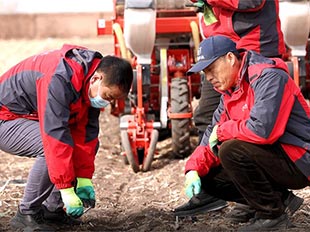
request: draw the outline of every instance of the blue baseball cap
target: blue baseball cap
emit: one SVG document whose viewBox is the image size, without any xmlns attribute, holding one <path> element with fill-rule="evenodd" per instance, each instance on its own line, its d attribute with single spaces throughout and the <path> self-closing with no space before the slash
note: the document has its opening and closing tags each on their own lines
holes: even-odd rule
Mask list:
<svg viewBox="0 0 310 232">
<path fill-rule="evenodd" d="M 197 63 L 191 68 L 187 71 L 188 76 L 189 75 L 193 73 L 199 72 L 206 68 L 214 62 L 220 57 L 228 53 L 229 52 L 238 52 L 237 48 L 235 43 L 227 37 L 223 36 L 212 36 L 205 39 L 200 43 L 197 56 Z"/>
</svg>

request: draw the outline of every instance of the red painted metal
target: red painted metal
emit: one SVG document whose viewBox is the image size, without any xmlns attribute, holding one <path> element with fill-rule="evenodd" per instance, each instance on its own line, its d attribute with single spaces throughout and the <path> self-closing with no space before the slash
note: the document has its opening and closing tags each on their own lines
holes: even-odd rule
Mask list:
<svg viewBox="0 0 310 232">
<path fill-rule="evenodd" d="M 144 150 L 144 157 L 145 157 L 151 142 L 151 135 L 154 128 L 153 120 L 147 119 L 146 115 L 150 107 L 153 111 L 160 112 L 160 79 L 156 54 L 155 48 L 152 55 L 151 73 L 150 80 L 151 83 L 149 99 L 145 102 L 142 97 L 143 96 L 142 81 L 142 66 L 136 63 L 135 56 L 132 60 L 132 65 L 136 70 L 137 106 L 131 108 L 131 115 L 133 115 L 133 119 L 128 121 L 128 125 L 127 132 L 134 157 L 137 164 L 141 166 L 141 161 L 139 157 L 138 151 Z M 171 78 L 187 77 L 189 89 L 189 102 L 191 102 L 193 96 L 199 97 L 200 75 L 198 74 L 190 76 L 186 76 L 186 72 L 194 62 L 194 54 L 193 49 L 167 48 L 167 57 L 168 85 L 170 88 Z M 177 9 L 173 10 L 156 10 L 156 36 L 162 36 L 179 35 L 185 33 L 190 34 L 192 30 L 189 24 L 193 21 L 198 24 L 198 17 L 193 9 Z M 118 14 L 114 3 L 114 10 L 113 17 L 109 20 L 99 19 L 97 22 L 97 35 L 113 35 L 114 39 L 114 54 L 121 57 L 120 46 L 113 29 L 113 24 L 118 23 L 123 31 L 124 21 L 123 14 Z M 125 106 L 124 101 L 118 100 L 112 106 L 111 113 L 116 116 L 120 116 L 124 112 Z M 189 105 L 190 112 L 186 113 L 171 113 L 169 107 L 167 114 L 170 119 L 192 118 L 192 107 Z"/>
</svg>

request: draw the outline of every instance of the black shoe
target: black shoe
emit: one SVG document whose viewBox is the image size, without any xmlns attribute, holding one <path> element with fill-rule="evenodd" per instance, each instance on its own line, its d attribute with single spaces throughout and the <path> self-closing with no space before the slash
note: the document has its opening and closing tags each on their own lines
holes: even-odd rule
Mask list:
<svg viewBox="0 0 310 232">
<path fill-rule="evenodd" d="M 255 217 L 256 210 L 251 207 L 247 205 L 240 204 L 236 204 L 236 205 L 228 215 L 227 217 L 233 222 L 236 223 L 244 223 Z M 285 207 L 286 207 L 285 211 L 288 215 L 292 216 L 300 207 L 303 203 L 304 199 L 297 196 L 290 191 L 289 191 L 287 196 L 284 202 Z"/>
<path fill-rule="evenodd" d="M 237 203 L 233 209 L 227 214 L 227 218 L 232 222 L 235 223 L 245 223 L 249 221 L 251 219 L 255 217 L 256 210 L 253 208 L 247 205 Z"/>
<path fill-rule="evenodd" d="M 285 211 L 288 215 L 292 216 L 300 207 L 303 204 L 304 200 L 304 199 L 297 196 L 293 193 L 294 192 L 289 191 L 288 195 L 284 202 L 285 207 L 286 205 L 286 209 Z"/>
<path fill-rule="evenodd" d="M 238 229 L 238 231 L 242 232 L 257 231 L 266 231 L 283 230 L 291 227 L 292 225 L 288 218 L 286 213 L 283 214 L 277 218 L 273 219 L 254 219 L 251 224 L 243 226 Z"/>
<path fill-rule="evenodd" d="M 227 202 L 225 201 L 209 195 L 203 192 L 200 193 L 194 196 L 186 203 L 176 208 L 173 212 L 175 216 L 191 216 L 208 212 L 213 211 L 219 210 L 223 208 L 228 206 Z"/>
<path fill-rule="evenodd" d="M 80 225 L 84 223 L 81 220 L 68 216 L 64 210 L 63 209 L 59 209 L 54 212 L 49 211 L 46 207 L 47 206 L 42 205 L 43 215 L 44 220 L 48 221 L 47 222 L 59 225 L 69 225 L 71 226 L 76 225 Z"/>
<path fill-rule="evenodd" d="M 31 215 L 23 214 L 18 210 L 16 215 L 11 219 L 10 224 L 11 228 L 15 231 L 41 231 L 56 231 L 55 228 L 49 225 L 44 221 L 42 211 L 36 214 Z"/>
</svg>

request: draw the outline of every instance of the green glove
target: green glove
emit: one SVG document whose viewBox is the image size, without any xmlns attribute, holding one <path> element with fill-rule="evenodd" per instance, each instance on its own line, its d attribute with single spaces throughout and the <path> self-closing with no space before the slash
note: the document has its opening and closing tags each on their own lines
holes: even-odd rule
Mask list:
<svg viewBox="0 0 310 232">
<path fill-rule="evenodd" d="M 212 8 L 206 1 L 202 0 L 196 0 L 198 1 L 194 3 L 194 7 L 195 6 L 200 10 L 198 11 L 203 12 L 204 20 L 205 25 L 207 26 L 212 24 L 218 21 L 213 12 Z"/>
<path fill-rule="evenodd" d="M 91 179 L 85 178 L 79 178 L 78 176 L 77 181 L 76 193 L 81 200 L 82 200 L 84 207 L 90 207 L 94 208 L 95 206 L 95 193 Z"/>
<path fill-rule="evenodd" d="M 218 154 L 218 150 L 217 146 L 219 141 L 218 142 L 217 131 L 218 125 L 215 125 L 210 135 L 209 140 L 209 146 L 212 151 L 214 154 L 215 155 L 217 156 Z"/>
<path fill-rule="evenodd" d="M 210 6 L 206 5 L 205 4 L 203 13 L 204 17 L 204 22 L 206 26 L 210 25 L 218 21 L 213 12 L 212 8 Z"/>
<path fill-rule="evenodd" d="M 79 197 L 76 194 L 73 187 L 69 188 L 63 189 L 60 189 L 61 196 L 64 204 L 64 206 L 65 210 L 68 215 L 74 217 L 80 217 L 83 213 L 83 204 Z"/>
<path fill-rule="evenodd" d="M 195 193 L 195 195 L 199 193 L 200 193 L 201 189 L 201 181 L 197 171 L 189 171 L 185 176 L 185 191 L 186 195 L 190 198 L 192 198 Z"/>
<path fill-rule="evenodd" d="M 194 6 L 199 8 L 203 8 L 205 4 L 204 0 L 196 0 L 198 1 L 193 4 Z"/>
</svg>

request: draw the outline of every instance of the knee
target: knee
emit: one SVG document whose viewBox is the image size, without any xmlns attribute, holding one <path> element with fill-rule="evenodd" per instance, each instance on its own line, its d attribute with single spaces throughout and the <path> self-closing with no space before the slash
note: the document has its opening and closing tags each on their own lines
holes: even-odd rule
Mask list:
<svg viewBox="0 0 310 232">
<path fill-rule="evenodd" d="M 242 149 L 242 141 L 236 139 L 232 139 L 224 142 L 221 144 L 218 155 L 223 166 L 228 165 L 229 165 L 233 162 L 239 162 L 243 160 L 244 158 L 244 153 L 239 151 L 243 150 Z"/>
</svg>

